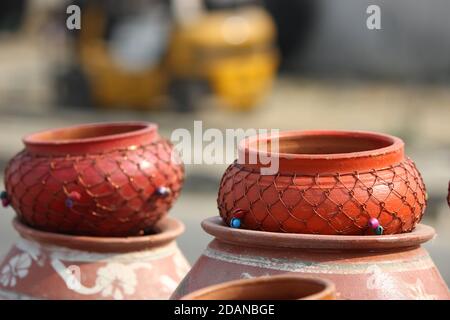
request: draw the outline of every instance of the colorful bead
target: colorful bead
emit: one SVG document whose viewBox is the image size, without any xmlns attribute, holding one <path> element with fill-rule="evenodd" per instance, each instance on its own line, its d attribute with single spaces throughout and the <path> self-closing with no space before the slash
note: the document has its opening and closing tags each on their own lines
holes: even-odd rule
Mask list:
<svg viewBox="0 0 450 320">
<path fill-rule="evenodd" d="M 242 218 L 244 216 L 245 212 L 243 209 L 238 208 L 236 209 L 235 209 L 233 213 L 233 217 L 238 218 Z"/>
<path fill-rule="evenodd" d="M 2 204 L 3 207 L 6 207 L 10 205 L 10 200 L 8 195 L 6 191 L 2 191 L 0 194 L 0 197 Z"/>
<path fill-rule="evenodd" d="M 233 228 L 240 228 L 241 224 L 241 220 L 238 218 L 232 218 L 230 222 L 230 226 Z"/>
<path fill-rule="evenodd" d="M 67 198 L 65 202 L 66 207 L 71 208 L 73 207 L 73 200 L 69 198 Z"/>
<path fill-rule="evenodd" d="M 155 194 L 158 196 L 165 197 L 169 195 L 170 193 L 170 189 L 166 187 L 159 187 L 155 190 Z"/>
<path fill-rule="evenodd" d="M 80 193 L 76 191 L 73 191 L 69 193 L 67 199 L 66 198 L 65 203 L 66 207 L 71 208 L 72 208 L 74 204 L 74 200 L 80 200 L 81 198 L 81 197 Z"/>
<path fill-rule="evenodd" d="M 68 199 L 75 200 L 80 200 L 81 196 L 79 192 L 75 191 L 71 191 L 73 192 L 70 192 L 68 196 L 70 198 Z"/>
<path fill-rule="evenodd" d="M 378 219 L 374 218 L 370 218 L 368 224 L 368 226 L 372 229 L 377 229 L 380 224 L 379 223 Z"/>
<path fill-rule="evenodd" d="M 384 231 L 383 227 L 380 225 L 375 229 L 376 236 L 377 235 L 382 235 Z"/>
<path fill-rule="evenodd" d="M 4 207 L 8 207 L 10 204 L 10 200 L 7 198 L 1 198 L 2 206 Z"/>
</svg>

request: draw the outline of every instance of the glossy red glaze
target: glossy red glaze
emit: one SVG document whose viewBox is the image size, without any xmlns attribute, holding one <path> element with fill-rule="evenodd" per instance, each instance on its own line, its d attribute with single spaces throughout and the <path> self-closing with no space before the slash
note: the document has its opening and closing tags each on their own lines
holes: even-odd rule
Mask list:
<svg viewBox="0 0 450 320">
<path fill-rule="evenodd" d="M 215 238 L 209 245 L 177 288 L 171 298 L 176 299 L 203 288 L 229 281 L 240 279 L 284 274 L 288 273 L 325 279 L 334 283 L 336 287 L 336 298 L 343 299 L 450 299 L 448 287 L 425 249 L 421 245 L 434 237 L 435 233 L 433 228 L 419 224 L 411 233 L 377 236 L 352 236 L 279 233 L 231 228 L 225 225 L 218 216 L 204 220 L 202 224 L 203 229 Z"/>
<path fill-rule="evenodd" d="M 179 194 L 183 182 L 184 172 L 182 165 L 178 158 L 172 158 L 173 152 L 170 142 L 160 137 L 155 124 L 142 122 L 126 122 L 120 123 L 89 124 L 35 133 L 24 138 L 25 148 L 10 161 L 5 173 L 5 186 L 12 205 L 21 221 L 32 227 L 47 231 L 71 234 L 102 236 L 123 236 L 144 234 L 151 231 L 153 225 L 166 214 Z M 170 192 L 162 196 L 156 191 L 162 186 Z"/>
<path fill-rule="evenodd" d="M 370 218 L 376 218 L 384 230 L 384 234 L 392 234 L 412 231 L 421 219 L 426 205 L 426 192 L 422 179 L 413 162 L 404 155 L 404 143 L 399 138 L 378 133 L 345 131 L 294 131 L 281 133 L 275 136 L 260 136 L 245 139 L 239 147 L 239 159 L 228 168 L 224 174 L 219 188 L 218 205 L 221 217 L 228 225 L 237 212 L 246 212 L 241 219 L 242 228 L 278 232 L 350 235 L 367 234 L 375 234 L 369 226 Z M 263 159 L 278 160 L 279 168 L 277 174 L 263 175 L 261 169 L 270 165 L 264 165 Z M 279 148 L 276 152 L 267 150 L 277 143 Z"/>
<path fill-rule="evenodd" d="M 178 220 L 168 217 L 157 222 L 154 235 L 134 237 L 99 237 L 77 236 L 45 232 L 28 227 L 16 219 L 13 224 L 21 237 L 0 262 L 0 299 L 87 299 L 91 300 L 104 299 L 167 299 L 190 268 L 189 265 L 174 240 L 185 230 L 183 224 Z"/>
</svg>

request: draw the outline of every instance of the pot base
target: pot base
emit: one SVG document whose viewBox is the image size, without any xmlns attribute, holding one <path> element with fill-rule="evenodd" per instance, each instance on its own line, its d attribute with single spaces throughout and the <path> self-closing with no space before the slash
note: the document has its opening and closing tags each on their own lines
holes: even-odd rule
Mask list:
<svg viewBox="0 0 450 320">
<path fill-rule="evenodd" d="M 175 240 L 184 230 L 183 224 L 177 219 L 167 217 L 157 223 L 158 233 L 146 236 L 113 238 L 74 236 L 45 232 L 33 229 L 15 219 L 13 223 L 21 238 L 11 249 L 0 264 L 0 298 L 5 299 L 167 299 L 189 269 L 189 265 L 177 246 Z"/>
<path fill-rule="evenodd" d="M 337 297 L 343 299 L 450 299 L 448 288 L 427 252 L 420 245 L 434 237 L 435 233 L 434 229 L 428 226 L 419 224 L 415 230 L 410 233 L 379 236 L 335 236 L 300 234 L 285 234 L 229 228 L 217 217 L 205 219 L 202 225 L 205 231 L 215 237 L 174 293 L 171 298 L 178 298 L 201 288 L 219 283 L 243 278 L 290 273 L 324 278 L 335 283 Z"/>
</svg>

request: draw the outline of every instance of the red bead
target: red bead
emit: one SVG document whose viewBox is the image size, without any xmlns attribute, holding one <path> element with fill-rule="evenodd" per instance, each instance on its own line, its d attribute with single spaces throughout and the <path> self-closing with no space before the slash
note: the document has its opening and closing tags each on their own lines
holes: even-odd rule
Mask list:
<svg viewBox="0 0 450 320">
<path fill-rule="evenodd" d="M 81 198 L 81 197 L 80 193 L 76 191 L 73 191 L 68 194 L 68 198 L 70 198 L 72 200 L 80 200 Z"/>
<path fill-rule="evenodd" d="M 372 229 L 377 229 L 380 224 L 379 223 L 378 219 L 374 218 L 370 218 L 368 224 L 368 226 Z"/>
<path fill-rule="evenodd" d="M 245 212 L 243 209 L 238 208 L 238 209 L 235 210 L 233 214 L 233 217 L 236 218 L 242 218 L 244 216 Z"/>
<path fill-rule="evenodd" d="M 11 201 L 7 198 L 3 198 L 1 199 L 2 203 L 2 206 L 5 207 L 9 206 L 10 202 Z"/>
</svg>

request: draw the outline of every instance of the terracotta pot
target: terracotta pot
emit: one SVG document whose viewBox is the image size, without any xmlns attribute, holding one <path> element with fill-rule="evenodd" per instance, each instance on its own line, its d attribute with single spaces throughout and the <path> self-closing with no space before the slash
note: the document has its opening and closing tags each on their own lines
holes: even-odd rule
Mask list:
<svg viewBox="0 0 450 320">
<path fill-rule="evenodd" d="M 201 289 L 191 293 L 181 298 L 181 300 L 330 300 L 334 299 L 335 291 L 334 284 L 328 281 L 318 278 L 303 277 L 296 275 L 281 275 L 277 276 L 260 277 L 256 278 L 231 281 Z"/>
<path fill-rule="evenodd" d="M 282 133 L 278 136 L 252 137 L 244 141 L 239 147 L 239 159 L 227 169 L 221 181 L 218 198 L 218 205 L 221 217 L 229 225 L 233 219 L 240 219 L 241 228 L 276 232 L 348 235 L 375 234 L 392 234 L 412 231 L 421 219 L 426 205 L 426 192 L 422 179 L 413 162 L 404 156 L 404 143 L 398 138 L 388 135 L 365 132 L 337 131 L 294 131 Z M 276 175 L 261 175 L 261 168 L 265 166 L 260 159 L 265 155 L 279 160 L 279 169 Z M 265 148 L 261 148 L 262 141 L 272 146 L 278 137 L 279 152 L 264 152 Z M 251 159 L 257 159 L 256 163 L 251 163 Z"/>
<path fill-rule="evenodd" d="M 0 264 L 0 298 L 7 299 L 167 299 L 190 267 L 174 241 L 184 230 L 183 224 L 174 218 L 166 218 L 159 221 L 155 227 L 156 233 L 152 235 L 120 238 L 116 237 L 108 238 L 65 235 L 35 230 L 16 220 L 13 225 L 22 238 L 11 249 Z"/>
<path fill-rule="evenodd" d="M 22 221 L 28 225 L 41 230 L 70 234 L 104 236 L 122 236 L 143 234 L 152 228 L 154 224 L 166 214 L 179 194 L 183 180 L 184 173 L 182 164 L 176 158 L 172 158 L 172 146 L 168 141 L 160 137 L 155 124 L 140 122 L 127 122 L 84 125 L 35 133 L 24 138 L 25 149 L 14 157 L 9 163 L 5 173 L 6 197 Z"/>
<path fill-rule="evenodd" d="M 329 280 L 335 284 L 337 298 L 342 299 L 449 299 L 450 295 L 446 285 L 428 254 L 420 245 L 434 237 L 435 233 L 433 228 L 420 224 L 411 233 L 377 236 L 350 236 L 291 234 L 278 233 L 228 228 L 219 217 L 206 219 L 202 224 L 204 230 L 215 237 L 171 297 L 177 299 L 201 288 L 224 282 L 238 279 L 287 273 L 318 277 Z"/>
</svg>

